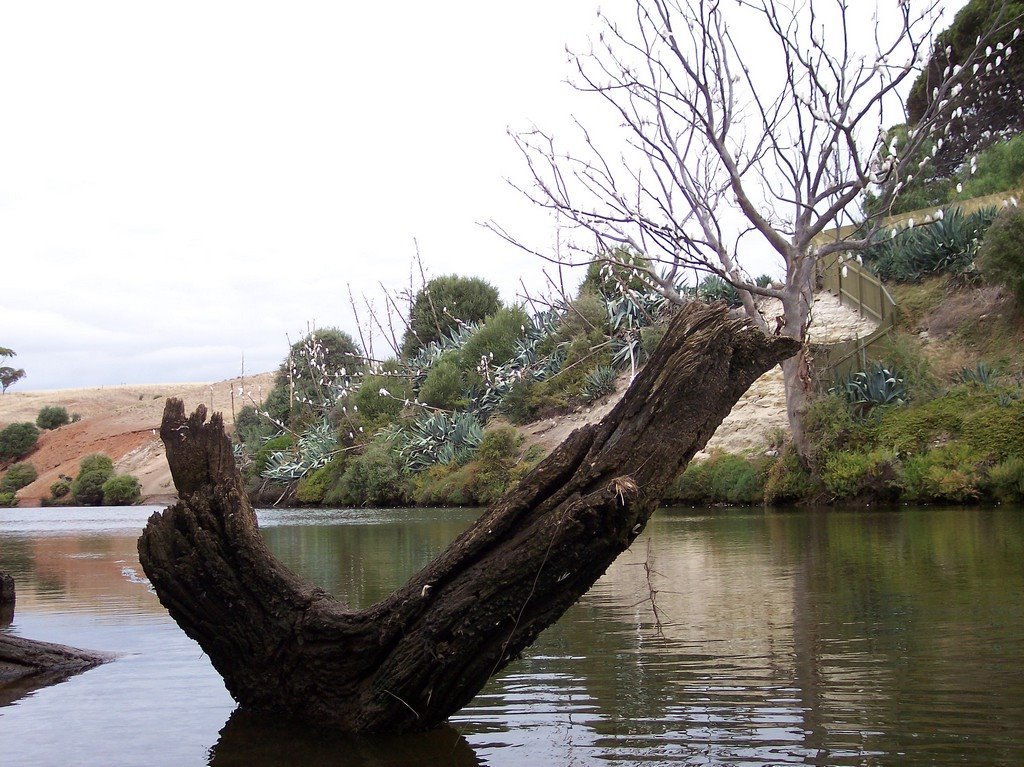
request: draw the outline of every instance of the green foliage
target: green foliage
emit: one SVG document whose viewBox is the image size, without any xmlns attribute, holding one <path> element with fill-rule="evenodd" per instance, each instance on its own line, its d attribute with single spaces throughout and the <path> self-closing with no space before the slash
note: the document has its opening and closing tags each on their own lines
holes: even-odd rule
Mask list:
<svg viewBox="0 0 1024 767">
<path fill-rule="evenodd" d="M 51 484 L 49 490 L 52 499 L 60 499 L 65 497 L 70 493 L 71 487 L 71 482 L 63 478 L 57 480 Z"/>
<path fill-rule="evenodd" d="M 109 506 L 128 506 L 137 504 L 141 498 L 141 483 L 137 478 L 131 475 L 118 475 L 109 478 L 102 485 L 102 496 L 103 504 Z"/>
<path fill-rule="evenodd" d="M 914 282 L 929 274 L 944 274 L 961 275 L 970 271 L 982 239 L 995 217 L 995 208 L 986 208 L 967 215 L 955 207 L 944 210 L 940 217 L 928 223 L 915 222 L 922 225 L 901 229 L 894 237 L 887 236 L 864 252 L 863 257 L 883 280 L 899 282 Z"/>
<path fill-rule="evenodd" d="M 501 497 L 511 484 L 523 438 L 515 429 L 506 426 L 494 428 L 485 431 L 475 456 L 477 466 L 471 487 L 476 502 L 483 505 L 489 504 Z"/>
<path fill-rule="evenodd" d="M 0 460 L 7 460 L 19 458 L 25 455 L 35 448 L 40 433 L 36 426 L 28 422 L 12 423 L 0 431 Z"/>
<path fill-rule="evenodd" d="M 400 457 L 387 440 L 374 440 L 361 455 L 356 456 L 349 461 L 341 478 L 324 496 L 324 502 L 329 505 L 368 507 L 399 506 L 406 505 L 412 496 L 411 484 L 402 469 Z"/>
<path fill-rule="evenodd" d="M 990 367 L 984 360 L 977 362 L 974 368 L 965 367 L 958 371 L 954 377 L 954 382 L 971 385 L 977 385 L 986 390 L 992 390 L 1000 376 L 999 371 Z"/>
<path fill-rule="evenodd" d="M 938 391 L 939 383 L 933 370 L 931 360 L 925 352 L 920 339 L 914 334 L 897 331 L 889 334 L 880 347 L 878 357 L 888 361 L 888 368 L 900 371 L 908 391 L 913 393 L 915 401 L 924 401 L 935 395 Z"/>
<path fill-rule="evenodd" d="M 690 463 L 685 470 L 677 479 L 667 494 L 667 500 L 689 504 L 731 503 L 749 505 L 763 503 L 766 472 L 765 461 L 755 461 L 740 456 L 719 451 L 715 451 L 704 461 Z"/>
<path fill-rule="evenodd" d="M 862 443 L 862 427 L 854 418 L 846 401 L 842 396 L 831 395 L 814 400 L 807 408 L 804 420 L 805 433 L 809 444 L 808 461 L 812 470 L 820 473 L 824 467 L 829 455 L 841 449 L 854 447 Z"/>
<path fill-rule="evenodd" d="M 409 327 L 403 338 L 402 355 L 408 358 L 430 343 L 439 341 L 442 337 L 460 324 L 480 322 L 500 308 L 499 294 L 497 288 L 482 279 L 462 277 L 457 275 L 444 275 L 430 280 L 415 296 L 410 312 Z"/>
<path fill-rule="evenodd" d="M 349 388 L 352 375 L 363 368 L 363 357 L 354 340 L 346 333 L 335 328 L 326 328 L 313 331 L 292 346 L 275 377 L 275 385 L 264 404 L 266 411 L 280 423 L 295 425 L 318 419 L 332 408 L 342 392 Z"/>
<path fill-rule="evenodd" d="M 299 479 L 296 490 L 296 498 L 300 503 L 314 505 L 324 502 L 326 497 L 342 478 L 347 464 L 347 459 L 343 456 L 339 456 L 326 465 Z"/>
<path fill-rule="evenodd" d="M 969 79 L 961 78 L 965 91 L 957 102 L 962 109 L 963 116 L 951 121 L 951 129 L 946 135 L 945 145 L 937 155 L 936 161 L 940 169 L 956 167 L 965 161 L 967 154 L 985 146 L 1000 136 L 1020 132 L 1022 124 L 1016 95 L 1024 84 L 1024 65 L 1017 56 L 1002 55 L 1001 65 L 994 65 L 993 59 L 1000 44 L 1011 45 L 1014 40 L 1014 31 L 1024 13 L 1024 3 L 1012 0 L 1003 8 L 1002 3 L 991 0 L 970 0 L 957 13 L 951 25 L 938 35 L 932 48 L 932 56 L 912 86 L 907 105 L 908 121 L 917 124 L 935 97 L 934 88 L 945 79 L 946 69 L 965 64 L 979 39 L 992 50 L 993 57 L 982 58 L 978 71 L 973 71 Z M 997 22 L 1001 25 L 999 29 L 993 29 Z"/>
<path fill-rule="evenodd" d="M 1004 503 L 1019 503 L 1024 502 L 1024 457 L 1014 456 L 994 465 L 989 469 L 985 485 L 989 493 L 994 497 Z"/>
<path fill-rule="evenodd" d="M 812 477 L 801 465 L 798 454 L 792 444 L 787 444 L 778 458 L 770 467 L 767 473 L 764 488 L 765 503 L 769 505 L 777 505 L 813 499 L 817 492 L 817 487 Z"/>
<path fill-rule="evenodd" d="M 104 499 L 104 484 L 112 477 L 111 473 L 103 470 L 81 471 L 72 483 L 71 490 L 75 502 L 83 506 L 98 506 L 102 504 Z"/>
<path fill-rule="evenodd" d="M 12 508 L 17 506 L 17 501 L 15 493 L 11 492 L 0 492 L 0 508 Z"/>
<path fill-rule="evenodd" d="M 0 492 L 16 492 L 36 480 L 38 475 L 36 469 L 31 463 L 25 462 L 19 462 L 12 465 L 0 480 Z"/>
<path fill-rule="evenodd" d="M 599 294 L 590 290 L 581 290 L 576 299 L 572 301 L 558 323 L 557 339 L 562 340 L 569 340 L 582 336 L 591 337 L 597 339 L 605 337 L 608 332 L 608 312 L 604 301 Z"/>
<path fill-rule="evenodd" d="M 241 443 L 251 447 L 257 445 L 261 440 L 265 440 L 271 433 L 276 432 L 276 428 L 264 417 L 259 412 L 253 405 L 246 405 L 239 410 L 234 421 L 234 434 Z"/>
<path fill-rule="evenodd" d="M 910 501 L 947 501 L 960 503 L 980 498 L 985 472 L 979 456 L 969 445 L 962 442 L 952 442 L 907 458 L 904 464 L 902 480 L 904 499 Z"/>
<path fill-rule="evenodd" d="M 581 396 L 584 402 L 592 402 L 615 391 L 617 373 L 612 367 L 604 365 L 598 365 L 585 376 L 582 387 Z"/>
<path fill-rule="evenodd" d="M 1024 308 L 1024 212 L 1017 205 L 1004 210 L 997 216 L 988 230 L 980 248 L 978 260 L 980 270 L 987 282 L 1005 286 L 1014 294 L 1020 307 Z"/>
<path fill-rule="evenodd" d="M 641 276 L 642 270 L 650 267 L 650 259 L 625 247 L 615 248 L 606 260 L 593 262 L 588 267 L 584 281 L 580 285 L 578 296 L 588 293 L 608 299 L 616 297 L 627 291 L 642 293 L 649 289 L 647 284 Z"/>
<path fill-rule="evenodd" d="M 359 388 L 350 398 L 365 426 L 367 432 L 371 433 L 381 427 L 397 422 L 406 400 L 413 400 L 412 386 L 408 379 L 389 375 L 369 375 L 364 378 Z M 381 390 L 387 393 L 382 394 Z"/>
<path fill-rule="evenodd" d="M 853 451 L 839 451 L 829 456 L 821 473 L 821 480 L 829 492 L 837 499 L 895 500 L 899 493 L 898 457 L 891 451 L 877 449 L 869 452 Z"/>
<path fill-rule="evenodd" d="M 61 406 L 46 406 L 41 409 L 37 415 L 36 424 L 40 429 L 51 430 L 70 423 L 70 417 L 66 409 Z"/>
<path fill-rule="evenodd" d="M 1002 460 L 1010 456 L 1024 456 L 1024 403 L 1017 401 L 1000 404 L 998 391 L 988 391 L 971 385 L 962 385 L 952 389 L 944 395 L 914 407 L 887 410 L 881 415 L 873 437 L 876 444 L 893 448 L 901 455 L 909 455 L 926 451 L 931 447 L 954 441 L 962 444 L 979 460 Z"/>
<path fill-rule="evenodd" d="M 291 450 L 294 445 L 292 436 L 287 434 L 281 434 L 271 438 L 265 442 L 258 448 L 253 456 L 253 460 L 249 471 L 254 475 L 262 475 L 266 469 L 271 456 L 275 453 Z"/>
<path fill-rule="evenodd" d="M 500 309 L 485 320 L 458 352 L 459 366 L 466 372 L 474 371 L 481 364 L 482 358 L 486 357 L 490 366 L 501 365 L 507 362 L 515 356 L 517 349 L 517 343 L 523 336 L 530 318 L 519 305 Z"/>
<path fill-rule="evenodd" d="M 8 366 L 2 366 L 0 369 L 0 392 L 5 393 L 9 387 L 26 377 L 26 373 L 24 369 L 19 369 Z"/>
<path fill-rule="evenodd" d="M 113 473 L 114 467 L 112 459 L 103 453 L 96 453 L 85 456 L 80 462 L 79 467 L 79 474 L 94 471 L 104 471 L 109 473 Z"/>
<path fill-rule="evenodd" d="M 447 413 L 440 411 L 422 415 L 405 428 L 393 431 L 390 436 L 394 439 L 396 452 L 403 457 L 409 470 L 415 472 L 423 471 L 436 463 L 446 464 L 451 463 L 464 464 L 469 460 L 482 441 L 483 435 L 482 425 L 474 415 L 466 412 Z"/>
<path fill-rule="evenodd" d="M 708 303 L 719 301 L 725 301 L 729 306 L 736 307 L 741 303 L 738 291 L 732 284 L 715 275 L 707 275 L 699 284 L 697 290 L 697 297 Z"/>
<path fill-rule="evenodd" d="M 1024 135 L 1018 135 L 1009 139 L 995 143 L 977 156 L 975 173 L 965 176 L 962 183 L 962 191 L 956 195 L 960 199 L 970 199 L 985 196 L 1018 188 L 1024 175 Z"/>
<path fill-rule="evenodd" d="M 419 400 L 428 406 L 445 410 L 453 410 L 464 404 L 463 394 L 466 386 L 464 372 L 460 365 L 457 353 L 449 352 L 442 356 L 431 368 L 420 389 Z"/>
<path fill-rule="evenodd" d="M 844 398 L 855 415 L 862 417 L 877 407 L 897 406 L 905 404 L 909 398 L 903 378 L 895 370 L 891 370 L 882 363 L 875 363 L 868 370 L 854 372 L 839 380 L 828 392 Z"/>
</svg>

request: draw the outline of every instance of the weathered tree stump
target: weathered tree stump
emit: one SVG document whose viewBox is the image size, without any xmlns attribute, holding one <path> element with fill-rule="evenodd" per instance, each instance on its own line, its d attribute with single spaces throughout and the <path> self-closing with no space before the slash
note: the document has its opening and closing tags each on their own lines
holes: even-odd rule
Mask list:
<svg viewBox="0 0 1024 767">
<path fill-rule="evenodd" d="M 666 487 L 704 445 L 744 391 L 761 374 L 798 349 L 794 340 L 767 337 L 745 320 L 730 317 L 724 307 L 692 305 L 679 313 L 647 366 L 603 422 L 578 429 L 513 490 L 504 496 L 440 555 L 390 596 L 363 611 L 355 611 L 289 571 L 271 555 L 258 531 L 255 514 L 246 499 L 220 415 L 207 422 L 205 407 L 186 418 L 182 401 L 168 400 L 160 430 L 180 502 L 150 519 L 139 541 L 140 560 L 160 599 L 185 632 L 203 647 L 234 697 L 245 707 L 356 733 L 409 731 L 433 728 L 470 701 L 490 677 L 511 661 L 586 591 L 642 531 Z"/>
</svg>

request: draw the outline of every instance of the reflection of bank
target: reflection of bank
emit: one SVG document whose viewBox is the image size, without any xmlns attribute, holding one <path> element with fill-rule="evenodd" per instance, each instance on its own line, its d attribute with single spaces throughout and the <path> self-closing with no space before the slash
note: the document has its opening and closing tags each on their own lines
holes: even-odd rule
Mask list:
<svg viewBox="0 0 1024 767">
<path fill-rule="evenodd" d="M 92 534 L 35 536 L 30 538 L 0 535 L 0 568 L 13 574 L 19 584 L 18 595 L 19 609 L 44 612 L 65 610 L 68 600 L 101 614 L 120 613 L 130 610 L 159 614 L 165 612 L 146 582 L 140 578 L 135 535 L 111 535 L 101 532 Z"/>
</svg>

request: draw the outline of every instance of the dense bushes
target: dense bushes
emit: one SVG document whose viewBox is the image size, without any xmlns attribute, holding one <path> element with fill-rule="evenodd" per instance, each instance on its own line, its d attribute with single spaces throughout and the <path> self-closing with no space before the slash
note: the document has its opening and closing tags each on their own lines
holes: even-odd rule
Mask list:
<svg viewBox="0 0 1024 767">
<path fill-rule="evenodd" d="M 40 429 L 49 430 L 58 428 L 71 422 L 71 419 L 66 409 L 61 406 L 48 406 L 42 408 L 39 412 L 36 419 L 36 424 Z"/>
<path fill-rule="evenodd" d="M 16 493 L 17 491 L 35 481 L 38 475 L 36 469 L 31 463 L 24 462 L 20 462 L 12 465 L 0 480 L 0 493 Z"/>
<path fill-rule="evenodd" d="M 113 506 L 124 506 L 137 504 L 141 498 L 141 484 L 136 477 L 129 475 L 118 475 L 108 478 L 102 486 L 102 496 L 104 505 Z"/>
<path fill-rule="evenodd" d="M 988 282 L 1005 286 L 1014 294 L 1020 307 L 1024 308 L 1024 211 L 1015 206 L 1003 211 L 997 216 L 988 230 L 980 249 L 978 261 L 982 274 Z"/>
<path fill-rule="evenodd" d="M 20 458 L 30 452 L 36 445 L 40 433 L 36 426 L 28 422 L 21 422 L 11 424 L 0 431 L 0 460 L 7 460 Z"/>
<path fill-rule="evenodd" d="M 764 498 L 764 485 L 769 462 L 765 459 L 754 461 L 736 455 L 715 451 L 705 461 L 690 463 L 666 494 L 666 501 L 688 504 L 698 504 L 720 502 L 739 504 L 760 504 Z"/>
<path fill-rule="evenodd" d="M 468 278 L 455 275 L 447 275 L 432 279 L 416 294 L 410 311 L 409 326 L 402 343 L 402 352 L 407 358 L 429 344 L 437 341 L 460 324 L 480 322 L 486 317 L 495 313 L 500 307 L 498 289 L 480 278 Z"/>
</svg>

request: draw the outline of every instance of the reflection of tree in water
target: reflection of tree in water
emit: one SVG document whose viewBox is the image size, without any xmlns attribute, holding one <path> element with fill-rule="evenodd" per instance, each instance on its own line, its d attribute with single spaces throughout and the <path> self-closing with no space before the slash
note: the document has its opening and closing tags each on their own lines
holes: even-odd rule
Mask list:
<svg viewBox="0 0 1024 767">
<path fill-rule="evenodd" d="M 282 721 L 278 719 L 236 710 L 227 721 L 210 753 L 209 766 L 214 767 L 375 767 L 408 767 L 412 765 L 444 765 L 448 767 L 475 767 L 483 764 L 466 740 L 454 728 L 445 726 L 425 733 L 397 736 L 379 736 L 358 739 Z"/>
<path fill-rule="evenodd" d="M 0 548 L 0 571 L 7 571 L 18 579 L 34 570 L 34 559 L 30 540 L 18 537 L 10 537 L 4 536 Z"/>
</svg>

